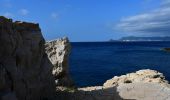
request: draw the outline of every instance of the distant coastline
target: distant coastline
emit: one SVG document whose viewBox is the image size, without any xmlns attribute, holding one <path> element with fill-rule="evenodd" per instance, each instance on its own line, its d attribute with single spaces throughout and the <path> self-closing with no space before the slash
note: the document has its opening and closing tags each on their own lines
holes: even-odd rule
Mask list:
<svg viewBox="0 0 170 100">
<path fill-rule="evenodd" d="M 150 42 L 155 41 L 170 41 L 170 36 L 158 37 L 137 37 L 133 36 L 129 36 L 127 37 L 123 37 L 117 40 L 110 39 L 109 42 L 123 41 L 126 42 L 136 42 L 134 41 L 139 42 L 143 42 L 148 41 L 146 42 L 152 41 Z"/>
</svg>

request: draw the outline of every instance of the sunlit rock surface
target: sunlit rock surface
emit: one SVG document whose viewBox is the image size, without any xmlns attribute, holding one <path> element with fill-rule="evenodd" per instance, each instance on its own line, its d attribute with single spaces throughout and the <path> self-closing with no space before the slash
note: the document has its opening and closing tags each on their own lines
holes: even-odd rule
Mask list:
<svg viewBox="0 0 170 100">
<path fill-rule="evenodd" d="M 47 42 L 46 42 L 45 46 L 46 52 L 48 56 L 48 57 L 53 65 L 54 65 L 52 73 L 55 77 L 56 84 L 59 86 L 73 86 L 73 83 L 70 77 L 69 73 L 69 69 L 68 62 L 71 49 L 71 46 L 69 41 L 67 37 L 63 37 L 65 38 L 62 38 L 55 40 Z"/>
<path fill-rule="evenodd" d="M 104 87 L 108 87 L 115 86 L 122 84 L 133 83 L 143 82 L 144 83 L 157 83 L 163 85 L 168 85 L 168 83 L 165 79 L 165 78 L 162 73 L 158 72 L 154 70 L 151 70 L 147 69 L 145 70 L 141 70 L 134 73 L 130 73 L 125 75 L 120 76 L 116 76 L 109 80 L 108 80 L 104 83 Z"/>
</svg>

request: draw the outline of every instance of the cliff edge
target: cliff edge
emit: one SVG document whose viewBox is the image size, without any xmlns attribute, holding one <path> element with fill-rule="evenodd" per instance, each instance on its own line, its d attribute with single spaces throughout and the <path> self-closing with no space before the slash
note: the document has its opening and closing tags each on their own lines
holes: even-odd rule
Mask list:
<svg viewBox="0 0 170 100">
<path fill-rule="evenodd" d="M 66 37 L 58 39 L 51 41 L 49 41 L 45 43 L 45 49 L 49 59 L 53 65 L 53 69 L 52 73 L 55 78 L 55 82 L 57 86 L 63 86 L 70 87 L 74 86 L 73 82 L 69 74 L 69 65 L 68 63 L 69 57 L 71 50 L 71 45 L 68 38 Z"/>
<path fill-rule="evenodd" d="M 0 99 L 3 100 L 50 100 L 54 98 L 55 94 L 55 80 L 52 74 L 51 74 L 53 66 L 45 52 L 45 45 L 44 47 L 45 42 L 38 24 L 16 21 L 18 22 L 13 22 L 12 19 L 8 19 L 2 16 L 0 16 L 0 46 L 1 44 L 0 51 Z"/>
</svg>

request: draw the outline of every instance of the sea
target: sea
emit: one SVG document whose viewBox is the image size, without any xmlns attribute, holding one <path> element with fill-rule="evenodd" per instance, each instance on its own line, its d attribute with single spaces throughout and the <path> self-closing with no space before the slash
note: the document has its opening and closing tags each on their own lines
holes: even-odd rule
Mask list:
<svg viewBox="0 0 170 100">
<path fill-rule="evenodd" d="M 143 69 L 149 69 L 156 70 L 164 74 L 166 80 L 170 81 L 170 52 L 167 52 L 163 50 L 163 48 L 170 47 L 170 42 L 152 41 L 154 42 L 149 41 L 151 42 L 73 42 L 71 43 L 72 47 L 69 63 L 70 73 L 72 78 L 75 83 L 75 85 L 79 87 L 92 86 L 98 86 L 102 85 L 105 81 L 114 77 L 133 72 Z"/>
</svg>

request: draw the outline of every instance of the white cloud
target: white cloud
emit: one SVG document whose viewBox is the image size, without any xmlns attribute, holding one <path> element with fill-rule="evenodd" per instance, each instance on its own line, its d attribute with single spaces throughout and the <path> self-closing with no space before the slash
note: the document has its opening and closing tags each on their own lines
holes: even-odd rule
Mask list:
<svg viewBox="0 0 170 100">
<path fill-rule="evenodd" d="M 115 27 L 114 29 L 126 32 L 127 33 L 134 33 L 133 35 L 139 34 L 150 35 L 170 35 L 170 0 L 166 0 L 163 2 L 162 3 L 161 7 L 146 13 L 141 14 L 134 16 L 127 17 L 122 19 L 121 20 Z"/>
<path fill-rule="evenodd" d="M 51 13 L 51 18 L 56 19 L 58 19 L 59 15 L 58 13 L 53 13 L 55 12 Z"/>
<path fill-rule="evenodd" d="M 25 16 L 29 14 L 29 11 L 26 9 L 20 9 L 19 12 L 20 15 Z"/>
</svg>

